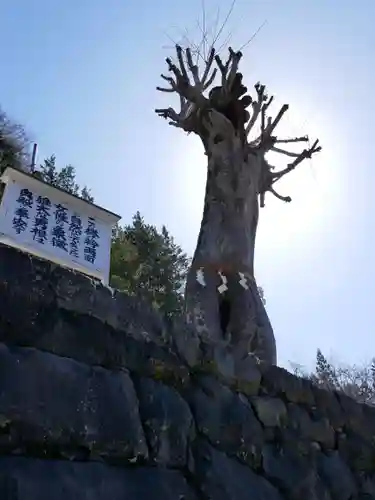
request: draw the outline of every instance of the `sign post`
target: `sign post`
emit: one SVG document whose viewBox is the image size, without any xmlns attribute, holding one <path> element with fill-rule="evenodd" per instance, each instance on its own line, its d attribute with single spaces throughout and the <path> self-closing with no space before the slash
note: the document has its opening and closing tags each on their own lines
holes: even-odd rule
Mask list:
<svg viewBox="0 0 375 500">
<path fill-rule="evenodd" d="M 120 216 L 49 184 L 35 177 L 31 174 L 8 167 L 4 172 L 0 180 L 6 184 L 0 207 L 0 242 L 61 265 L 81 272 L 99 279 L 105 284 L 109 283 L 111 239 L 113 225 L 120 220 Z"/>
</svg>

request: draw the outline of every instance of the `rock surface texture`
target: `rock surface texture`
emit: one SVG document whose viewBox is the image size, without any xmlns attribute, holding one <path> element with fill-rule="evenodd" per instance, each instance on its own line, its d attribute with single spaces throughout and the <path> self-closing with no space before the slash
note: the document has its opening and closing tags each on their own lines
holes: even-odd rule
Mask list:
<svg viewBox="0 0 375 500">
<path fill-rule="evenodd" d="M 375 409 L 358 404 L 346 397 L 321 390 L 275 366 L 267 368 L 248 363 L 242 370 L 242 379 L 221 368 L 220 362 L 203 363 L 199 354 L 200 345 L 180 324 L 165 326 L 159 315 L 140 300 L 99 285 L 87 278 L 1 245 L 0 253 L 0 500 L 356 500 L 375 499 Z"/>
</svg>

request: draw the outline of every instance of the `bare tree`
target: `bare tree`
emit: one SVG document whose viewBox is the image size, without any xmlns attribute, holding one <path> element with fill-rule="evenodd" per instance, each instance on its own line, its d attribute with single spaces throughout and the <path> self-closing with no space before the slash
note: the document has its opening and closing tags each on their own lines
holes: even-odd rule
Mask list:
<svg viewBox="0 0 375 500">
<path fill-rule="evenodd" d="M 336 391 L 343 393 L 361 403 L 365 403 L 369 405 L 375 406 L 375 358 L 366 363 L 358 365 L 353 365 L 345 364 L 332 360 L 328 360 L 319 348 L 316 355 L 315 371 L 310 373 L 304 369 L 304 367 L 295 363 L 291 363 L 292 372 L 296 375 L 308 379 L 317 386 L 332 391 Z"/>
<path fill-rule="evenodd" d="M 212 46 L 202 68 L 193 60 L 192 47 L 183 48 L 177 44 L 175 62 L 170 58 L 165 59 L 170 75 L 161 75 L 169 88 L 156 87 L 159 91 L 178 94 L 180 105 L 178 111 L 171 107 L 155 110 L 158 115 L 168 120 L 170 125 L 198 135 L 202 141 L 207 159 L 207 181 L 203 216 L 196 249 L 187 279 L 185 294 L 185 305 L 187 320 L 194 325 L 202 339 L 229 346 L 236 360 L 245 359 L 250 353 L 265 363 L 277 364 L 276 345 L 272 327 L 261 299 L 254 277 L 254 250 L 260 204 L 263 208 L 266 193 L 270 192 L 280 200 L 290 202 L 290 197 L 282 195 L 275 191 L 275 184 L 305 160 L 321 149 L 317 141 L 299 153 L 286 151 L 281 144 L 309 142 L 307 137 L 281 139 L 275 135 L 275 130 L 288 108 L 285 103 L 273 118 L 267 114 L 274 97 L 268 97 L 265 86 L 258 83 L 254 85 L 256 96 L 254 100 L 248 93 L 238 69 L 242 56 L 241 51 L 236 52 L 230 48 L 228 59 L 224 61 Z M 285 155 L 292 160 L 284 169 L 277 171 L 266 159 L 266 154 L 270 151 Z M 253 138 L 251 132 L 259 126 L 259 133 Z M 213 86 L 216 76 L 220 78 L 219 85 Z"/>
<path fill-rule="evenodd" d="M 17 168 L 27 168 L 29 142 L 23 127 L 10 119 L 4 111 L 0 107 L 0 171 L 2 172 L 5 168 L 9 166 Z"/>
</svg>

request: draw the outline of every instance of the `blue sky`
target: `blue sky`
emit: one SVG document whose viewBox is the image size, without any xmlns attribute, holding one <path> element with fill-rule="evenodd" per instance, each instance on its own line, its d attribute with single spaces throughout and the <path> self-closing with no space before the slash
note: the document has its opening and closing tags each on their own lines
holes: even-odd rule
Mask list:
<svg viewBox="0 0 375 500">
<path fill-rule="evenodd" d="M 244 44 L 266 19 L 266 24 L 244 51 L 242 70 L 249 88 L 259 80 L 267 85 L 277 104 L 290 103 L 290 111 L 279 131 L 292 135 L 308 134 L 321 140 L 324 152 L 280 183 L 280 192 L 294 198 L 289 205 L 270 198 L 262 211 L 256 251 L 256 272 L 258 281 L 265 289 L 268 310 L 277 340 L 280 364 L 288 366 L 289 360 L 311 367 L 318 346 L 328 355 L 349 363 L 360 363 L 375 355 L 375 337 L 373 324 L 375 317 L 375 197 L 375 170 L 373 156 L 375 101 L 375 69 L 371 61 L 375 44 L 375 3 L 371 0 L 354 1 L 238 0 L 225 32 L 233 34 L 231 43 L 235 49 Z M 158 95 L 154 86 L 160 85 L 159 74 L 165 71 L 165 57 L 171 53 L 169 36 L 179 42 L 185 27 L 193 41 L 200 38 L 196 22 L 201 13 L 201 1 L 179 2 L 172 0 L 126 2 L 122 0 L 43 0 L 15 0 L 1 4 L 2 36 L 2 69 L 0 83 L 0 103 L 6 112 L 25 126 L 39 147 L 38 161 L 55 152 L 60 167 L 69 162 L 76 167 L 79 183 L 89 185 L 98 204 L 121 214 L 125 224 L 138 209 L 149 223 L 166 226 L 187 252 L 193 253 L 200 225 L 205 185 L 205 159 L 198 139 L 173 128 L 154 114 L 153 109 L 170 105 L 168 94 Z M 206 0 L 207 19 L 213 22 L 219 6 L 224 19 L 230 0 Z"/>
</svg>

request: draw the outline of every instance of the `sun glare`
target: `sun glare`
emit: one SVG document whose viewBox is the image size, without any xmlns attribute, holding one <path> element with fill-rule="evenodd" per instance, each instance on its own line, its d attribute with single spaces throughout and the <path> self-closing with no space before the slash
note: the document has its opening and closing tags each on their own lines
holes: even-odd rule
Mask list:
<svg viewBox="0 0 375 500">
<path fill-rule="evenodd" d="M 257 249 L 263 255 L 272 254 L 274 259 L 274 249 L 277 248 L 277 255 L 284 259 L 292 246 L 311 246 L 317 243 L 318 232 L 328 233 L 337 218 L 342 193 L 334 179 L 338 177 L 339 160 L 339 151 L 330 149 L 329 145 L 333 144 L 332 131 L 321 126 L 322 119 L 317 124 L 310 119 L 304 124 L 296 110 L 292 109 L 285 117 L 277 130 L 279 136 L 283 138 L 301 136 L 308 132 L 312 142 L 318 137 L 323 148 L 322 152 L 314 156 L 312 160 L 307 160 L 286 176 L 275 187 L 276 191 L 285 196 L 291 196 L 293 202 L 285 203 L 277 199 L 270 193 L 266 194 L 266 206 L 260 210 L 260 218 L 257 242 Z M 179 186 L 177 203 L 186 223 L 186 231 L 192 232 L 193 240 L 197 236 L 202 215 L 207 171 L 207 161 L 198 137 L 181 135 L 178 139 L 184 141 L 180 150 L 176 145 L 175 151 L 183 151 L 177 154 L 174 162 L 179 165 L 176 182 Z M 269 162 L 276 167 L 276 171 L 286 167 L 291 158 L 281 154 L 272 153 L 268 157 Z M 296 145 L 295 151 L 301 151 L 305 145 L 301 143 Z M 284 148 L 293 151 L 288 143 Z"/>
<path fill-rule="evenodd" d="M 310 160 L 306 160 L 293 171 L 286 175 L 275 187 L 276 191 L 285 196 L 289 196 L 293 199 L 291 203 L 284 203 L 278 200 L 270 192 L 266 196 L 266 207 L 260 211 L 260 222 L 257 245 L 264 253 L 273 252 L 276 247 L 278 255 L 287 253 L 291 246 L 299 246 L 310 247 L 316 245 L 319 233 L 329 233 L 339 214 L 339 207 L 343 197 L 343 193 L 338 183 L 333 181 L 337 179 L 340 162 L 338 150 L 333 151 L 330 145 L 338 143 L 332 139 L 333 131 L 321 124 L 329 120 L 315 120 L 311 117 L 303 122 L 293 103 L 291 111 L 277 130 L 279 137 L 294 137 L 303 135 L 307 133 L 313 142 L 317 137 L 323 149 Z M 286 155 L 273 153 L 267 158 L 274 167 L 276 171 L 286 167 L 290 159 Z M 301 151 L 304 146 L 300 144 L 294 149 L 288 147 L 284 148 L 292 151 Z"/>
<path fill-rule="evenodd" d="M 200 222 L 202 216 L 204 199 L 207 174 L 207 160 L 199 140 L 197 137 L 184 137 L 186 143 L 182 153 L 178 160 L 180 167 L 180 175 L 181 189 L 183 196 L 180 201 L 184 206 L 184 210 L 192 220 Z"/>
</svg>

